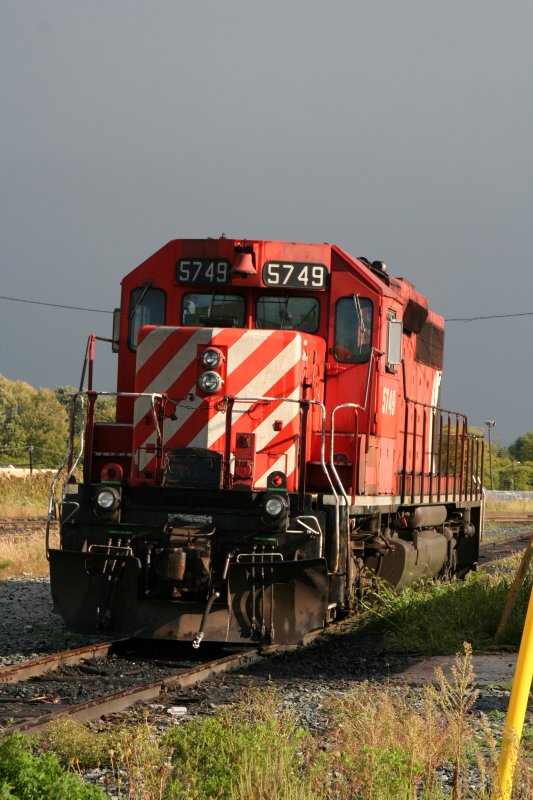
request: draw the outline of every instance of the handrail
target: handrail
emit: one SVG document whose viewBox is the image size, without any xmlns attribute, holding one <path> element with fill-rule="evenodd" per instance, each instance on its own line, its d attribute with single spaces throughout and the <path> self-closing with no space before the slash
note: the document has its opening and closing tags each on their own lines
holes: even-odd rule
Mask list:
<svg viewBox="0 0 533 800">
<path fill-rule="evenodd" d="M 335 449 L 334 451 L 335 424 L 334 421 L 335 415 L 339 410 L 347 408 L 355 408 L 355 420 L 356 422 L 354 434 L 354 455 L 353 457 L 354 465 L 357 461 L 357 445 L 358 423 L 358 410 L 365 411 L 365 408 L 355 403 L 344 403 L 336 406 L 332 409 L 330 419 L 330 458 L 329 465 L 331 470 L 334 475 L 341 492 L 343 495 L 347 508 L 350 505 L 346 491 L 334 464 Z M 354 494 L 352 485 L 352 496 Z"/>
<path fill-rule="evenodd" d="M 93 409 L 98 396 L 135 397 L 149 397 L 151 401 L 151 407 L 157 434 L 160 441 L 162 437 L 157 411 L 157 401 L 165 402 L 166 395 L 157 393 L 96 391 L 88 389 L 75 392 L 70 395 L 71 405 L 68 446 L 65 455 L 52 480 L 50 487 L 49 494 L 45 540 L 46 553 L 48 559 L 50 531 L 51 522 L 55 517 L 56 504 L 61 504 L 65 495 L 65 489 L 76 469 L 83 455 L 86 443 L 87 425 L 87 418 L 92 404 Z M 74 457 L 74 452 L 76 409 L 77 405 L 79 409 L 79 447 Z M 66 468 L 67 472 L 62 484 L 61 501 L 56 501 L 56 492 L 60 478 Z M 90 399 L 84 416 L 85 400 L 85 395 Z"/>
<path fill-rule="evenodd" d="M 82 393 L 78 392 L 71 397 L 71 409 L 70 426 L 68 447 L 63 460 L 54 476 L 50 487 L 45 538 L 45 550 L 47 559 L 49 560 L 49 551 L 50 527 L 52 520 L 55 516 L 55 510 L 56 506 L 55 495 L 57 485 L 61 474 L 66 466 L 67 468 L 67 475 L 63 483 L 61 497 L 64 497 L 64 488 L 69 481 L 81 458 L 83 452 L 84 442 L 83 410 L 84 402 Z M 75 426 L 76 405 L 79 398 L 80 402 L 80 448 L 77 456 L 73 460 L 73 453 Z"/>
<path fill-rule="evenodd" d="M 404 437 L 404 451 L 402 473 L 401 497 L 403 503 L 408 497 L 410 502 L 414 504 L 417 491 L 417 466 L 418 412 L 421 408 L 423 417 L 422 436 L 422 445 L 419 494 L 429 493 L 429 502 L 447 502 L 460 499 L 469 500 L 477 499 L 479 495 L 477 480 L 482 464 L 482 448 L 480 465 L 479 442 L 481 437 L 468 432 L 467 419 L 464 414 L 411 398 L 407 395 L 405 365 L 403 365 L 403 375 L 405 406 Z M 411 464 L 409 469 L 407 457 L 410 442 L 412 446 Z M 428 417 L 431 433 L 427 435 L 427 421 Z M 426 457 L 428 461 L 428 471 L 426 475 L 425 469 Z M 429 437 L 430 450 L 426 452 Z M 451 438 L 456 437 L 452 446 Z M 410 409 L 413 417 L 411 425 Z"/>
<path fill-rule="evenodd" d="M 314 405 L 320 409 L 321 413 L 321 438 L 320 463 L 333 495 L 335 508 L 335 527 L 333 568 L 329 572 L 330 576 L 337 574 L 339 566 L 340 550 L 340 523 L 339 496 L 336 490 L 328 470 L 325 453 L 326 449 L 326 409 L 324 404 L 317 400 L 265 396 L 251 397 L 246 397 L 225 395 L 223 399 L 223 403 L 230 416 L 226 426 L 226 434 L 231 428 L 231 415 L 234 404 L 238 402 L 289 402 L 296 403 L 302 407 L 306 405 Z M 226 449 L 229 443 L 226 439 Z"/>
<path fill-rule="evenodd" d="M 348 498 L 341 480 L 334 465 L 334 439 L 335 435 L 334 426 L 334 417 L 338 410 L 345 408 L 355 408 L 354 450 L 353 465 L 353 478 L 352 483 L 355 484 L 357 458 L 358 430 L 358 411 L 366 412 L 368 402 L 372 371 L 375 361 L 375 356 L 380 357 L 385 354 L 373 346 L 371 353 L 367 374 L 365 387 L 364 402 L 362 406 L 359 404 L 350 402 L 337 405 L 332 409 L 330 419 L 330 467 L 335 477 L 339 487 L 343 495 L 347 506 L 349 506 Z M 352 484 L 352 498 L 355 496 L 354 487 Z"/>
</svg>

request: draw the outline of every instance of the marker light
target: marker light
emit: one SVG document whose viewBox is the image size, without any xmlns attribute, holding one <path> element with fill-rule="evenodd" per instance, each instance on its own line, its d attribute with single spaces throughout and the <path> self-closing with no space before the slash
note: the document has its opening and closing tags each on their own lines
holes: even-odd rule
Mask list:
<svg viewBox="0 0 533 800">
<path fill-rule="evenodd" d="M 212 394 L 219 391 L 223 382 L 221 376 L 217 373 L 213 371 L 208 371 L 201 374 L 199 378 L 198 383 L 200 390 L 206 394 Z"/>
</svg>

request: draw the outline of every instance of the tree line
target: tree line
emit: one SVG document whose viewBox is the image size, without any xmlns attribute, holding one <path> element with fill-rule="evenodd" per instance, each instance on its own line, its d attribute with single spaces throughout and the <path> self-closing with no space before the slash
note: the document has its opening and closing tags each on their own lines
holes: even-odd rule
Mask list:
<svg viewBox="0 0 533 800">
<path fill-rule="evenodd" d="M 533 431 L 529 431 L 520 436 L 511 444 L 507 447 L 503 446 L 496 437 L 492 436 L 490 452 L 488 442 L 485 440 L 484 457 L 484 484 L 486 488 L 491 488 L 491 461 L 492 463 L 492 485 L 495 490 L 522 491 L 533 491 Z M 481 435 L 485 432 L 481 429 L 474 431 Z"/>
<path fill-rule="evenodd" d="M 65 456 L 69 434 L 71 398 L 77 390 L 71 386 L 61 386 L 53 390 L 46 388 L 36 388 L 23 381 L 12 381 L 0 374 L 0 466 L 10 465 L 23 467 L 50 468 L 57 467 Z M 100 397 L 96 407 L 98 421 L 113 421 L 115 401 L 113 397 Z"/>
<path fill-rule="evenodd" d="M 38 389 L 23 381 L 12 381 L 0 374 L 0 465 L 47 467 L 57 467 L 62 460 L 66 451 L 70 420 L 70 400 L 76 389 L 70 386 L 60 386 L 54 390 L 43 388 Z M 484 484 L 489 489 L 491 484 L 491 461 L 492 465 L 492 487 L 497 490 L 520 491 L 533 490 L 533 430 L 520 436 L 508 447 L 502 445 L 497 437 L 492 436 L 491 449 L 486 441 L 484 451 Z M 98 421 L 113 421 L 115 404 L 113 397 L 100 397 L 96 406 Z M 484 430 L 475 428 L 471 431 L 483 436 Z"/>
</svg>

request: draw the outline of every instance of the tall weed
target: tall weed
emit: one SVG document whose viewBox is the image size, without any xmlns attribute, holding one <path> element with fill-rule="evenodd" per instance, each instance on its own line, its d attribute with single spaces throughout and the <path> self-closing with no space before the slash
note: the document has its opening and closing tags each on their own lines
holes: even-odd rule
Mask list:
<svg viewBox="0 0 533 800">
<path fill-rule="evenodd" d="M 472 710 L 478 695 L 472 665 L 472 647 L 467 642 L 457 655 L 448 680 L 441 669 L 436 670 L 436 684 L 420 688 L 416 693 L 406 687 L 365 683 L 357 687 L 354 691 L 331 702 L 332 784 L 333 796 L 338 800 L 441 800 L 451 797 L 455 800 L 491 800 L 497 782 L 498 744 L 485 716 L 474 717 Z M 526 747 L 522 746 L 517 766 L 512 798 L 518 800 L 533 797 L 533 773 Z M 444 788 L 440 775 L 451 771 L 452 779 L 451 793 Z M 471 779 L 473 772 L 478 774 L 473 787 Z"/>
<path fill-rule="evenodd" d="M 429 697 L 441 711 L 447 727 L 453 766 L 453 791 L 454 800 L 461 800 L 462 794 L 462 770 L 463 760 L 467 754 L 475 729 L 470 712 L 479 694 L 476 686 L 472 663 L 472 646 L 465 641 L 463 654 L 458 654 L 452 667 L 452 680 L 448 682 L 441 667 L 435 668 L 435 674 L 437 681 L 437 688 L 429 687 Z"/>
<path fill-rule="evenodd" d="M 29 534 L 15 534 L 11 537 L 2 536 L 0 540 L 0 582 L 3 578 L 12 577 L 47 577 L 49 573 L 49 564 L 46 558 L 44 529 L 44 525 L 42 531 Z M 50 542 L 51 546 L 57 546 L 59 538 L 58 531 L 51 532 Z"/>
<path fill-rule="evenodd" d="M 54 472 L 36 472 L 32 475 L 16 476 L 8 473 L 0 472 L 0 513 L 2 517 L 25 516 L 45 517 L 47 513 L 49 492 Z"/>
</svg>

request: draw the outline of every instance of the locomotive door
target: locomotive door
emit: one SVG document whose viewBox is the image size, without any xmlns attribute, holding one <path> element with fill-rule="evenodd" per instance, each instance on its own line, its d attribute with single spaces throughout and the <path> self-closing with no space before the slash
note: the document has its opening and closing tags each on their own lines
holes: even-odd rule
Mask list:
<svg viewBox="0 0 533 800">
<path fill-rule="evenodd" d="M 338 411 L 335 415 L 335 434 L 333 443 L 336 463 L 346 489 L 355 494 L 372 491 L 377 484 L 377 464 L 378 456 L 374 433 L 374 424 L 376 408 L 376 375 L 373 347 L 378 347 L 379 313 L 380 298 L 377 292 L 354 277 L 353 273 L 338 270 L 331 273 L 331 309 L 328 334 L 329 345 L 326 372 L 326 403 L 328 418 L 333 408 L 346 403 L 355 403 L 362 407 L 366 406 L 363 412 L 349 408 Z"/>
<path fill-rule="evenodd" d="M 375 426 L 377 453 L 377 479 L 380 493 L 394 494 L 396 490 L 395 477 L 398 444 L 399 424 L 403 407 L 403 389 L 401 377 L 402 323 L 396 320 L 396 312 L 392 307 L 383 311 L 382 355 L 376 370 L 376 403 Z"/>
</svg>

